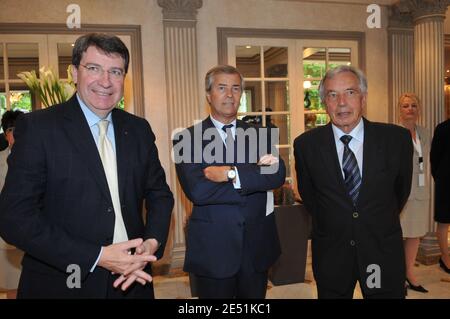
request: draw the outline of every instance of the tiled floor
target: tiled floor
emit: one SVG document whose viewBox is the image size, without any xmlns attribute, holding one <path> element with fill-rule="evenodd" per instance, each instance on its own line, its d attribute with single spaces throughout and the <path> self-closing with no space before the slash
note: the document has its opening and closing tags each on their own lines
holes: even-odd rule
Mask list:
<svg viewBox="0 0 450 319">
<path fill-rule="evenodd" d="M 438 265 L 424 266 L 426 265 L 417 265 L 417 275 L 420 283 L 430 291 L 426 294 L 408 290 L 408 294 L 407 299 L 450 299 L 450 276 L 441 270 Z M 267 299 L 317 299 L 316 287 L 314 282 L 310 265 L 308 265 L 305 279 L 306 283 L 301 283 L 286 285 L 275 286 L 269 283 L 267 294 Z M 155 294 L 156 298 L 163 299 L 185 299 L 192 298 L 189 283 L 189 277 L 185 274 L 181 274 L 177 276 L 154 276 Z M 361 299 L 361 293 L 358 286 L 355 291 L 354 298 Z M 0 299 L 7 299 L 7 294 L 5 291 L 0 291 Z M 9 299 L 15 295 L 10 292 L 8 295 Z"/>
<path fill-rule="evenodd" d="M 426 294 L 408 290 L 408 294 L 407 299 L 450 299 L 450 276 L 440 269 L 438 265 L 432 265 L 428 266 L 422 265 L 417 265 L 416 271 L 419 282 L 430 292 Z M 267 299 L 317 299 L 316 287 L 314 282 L 310 265 L 308 264 L 305 281 L 308 283 L 301 283 L 286 285 L 275 286 L 269 283 L 267 294 Z M 189 285 L 189 279 L 187 275 L 175 276 L 177 277 L 158 276 L 154 277 L 155 291 L 156 298 L 171 299 L 175 298 L 180 299 L 192 298 Z M 359 286 L 355 291 L 354 298 L 358 300 L 362 298 Z"/>
</svg>

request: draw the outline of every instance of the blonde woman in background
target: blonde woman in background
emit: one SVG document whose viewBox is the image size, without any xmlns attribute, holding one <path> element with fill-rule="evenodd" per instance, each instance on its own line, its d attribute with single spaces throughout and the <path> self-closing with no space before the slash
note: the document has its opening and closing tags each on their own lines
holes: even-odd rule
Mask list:
<svg viewBox="0 0 450 319">
<path fill-rule="evenodd" d="M 428 292 L 423 286 L 419 284 L 414 273 L 414 267 L 421 238 L 427 233 L 429 226 L 430 200 L 430 181 L 428 172 L 429 168 L 430 137 L 425 128 L 417 125 L 417 121 L 420 113 L 421 106 L 419 98 L 413 93 L 405 93 L 400 96 L 398 104 L 401 124 L 410 131 L 414 146 L 413 169 L 411 192 L 407 202 L 400 216 L 404 240 L 404 245 L 406 268 L 406 275 L 407 287 L 412 290 L 424 293 Z"/>
</svg>

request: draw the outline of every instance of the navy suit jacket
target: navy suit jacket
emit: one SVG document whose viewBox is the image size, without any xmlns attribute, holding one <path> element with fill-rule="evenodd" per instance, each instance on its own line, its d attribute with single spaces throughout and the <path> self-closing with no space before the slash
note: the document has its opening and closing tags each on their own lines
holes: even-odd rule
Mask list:
<svg viewBox="0 0 450 319">
<path fill-rule="evenodd" d="M 194 205 L 187 227 L 187 248 L 184 267 L 185 271 L 212 278 L 225 278 L 230 277 L 237 273 L 241 264 L 244 244 L 248 244 L 247 249 L 251 256 L 255 269 L 259 271 L 265 271 L 276 261 L 280 253 L 280 249 L 274 214 L 266 215 L 267 190 L 271 190 L 281 186 L 285 180 L 285 165 L 280 157 L 279 169 L 274 174 L 261 174 L 261 167 L 257 166 L 256 162 L 250 163 L 250 157 L 257 158 L 257 154 L 251 154 L 247 146 L 245 163 L 214 163 L 208 164 L 202 156 L 201 163 L 176 163 L 176 169 L 178 178 L 185 194 Z M 203 169 L 211 165 L 231 165 L 237 166 L 242 190 L 236 190 L 231 182 L 218 183 L 210 181 L 204 177 Z M 209 141 L 203 140 L 196 144 L 192 138 L 191 151 L 191 161 L 196 153 L 201 155 Z M 209 117 L 197 125 L 197 129 L 203 133 L 207 128 L 215 128 Z M 237 119 L 237 128 L 245 129 L 250 127 L 245 123 Z M 194 137 L 194 126 L 187 129 L 189 136 Z"/>
<path fill-rule="evenodd" d="M 305 132 L 294 140 L 294 150 L 299 191 L 307 210 L 311 213 L 313 225 L 312 236 L 312 259 L 314 275 L 318 286 L 341 293 L 345 292 L 355 277 L 363 279 L 361 285 L 365 285 L 368 277 L 374 272 L 370 265 L 379 265 L 381 274 L 381 288 L 364 290 L 367 295 L 393 291 L 404 291 L 405 267 L 401 227 L 399 219 L 399 215 L 408 198 L 411 188 L 413 147 L 408 130 L 395 125 L 370 122 L 364 119 L 364 134 L 362 182 L 356 208 L 347 192 L 338 158 L 334 136 L 331 124 Z M 357 260 L 358 269 L 353 268 Z"/>
<path fill-rule="evenodd" d="M 102 246 L 112 245 L 115 216 L 107 181 L 95 142 L 75 95 L 65 103 L 24 115 L 16 122 L 15 143 L 8 159 L 9 168 L 4 188 L 0 197 L 0 234 L 5 240 L 26 252 L 23 262 L 23 268 L 18 293 L 19 297 L 94 298 L 105 298 L 109 284 L 109 271 L 99 267 L 90 273 Z M 166 182 L 164 171 L 160 163 L 153 133 L 147 121 L 115 108 L 112 113 L 115 133 L 119 190 L 122 214 L 129 239 L 138 238 L 148 239 L 154 237 L 162 244 L 156 255 L 162 257 L 167 237 L 173 204 L 173 196 Z M 81 270 L 81 289 L 69 289 L 66 284 L 67 266 L 77 264 Z M 131 295 L 137 297 L 152 296 L 152 289 L 136 284 L 129 290 Z M 146 224 L 142 215 L 144 199 L 146 211 Z"/>
</svg>

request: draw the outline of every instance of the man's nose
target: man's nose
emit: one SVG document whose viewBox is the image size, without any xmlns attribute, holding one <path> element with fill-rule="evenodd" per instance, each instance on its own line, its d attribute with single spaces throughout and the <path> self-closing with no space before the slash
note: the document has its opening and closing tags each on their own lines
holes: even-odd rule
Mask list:
<svg viewBox="0 0 450 319">
<path fill-rule="evenodd" d="M 109 87 L 111 84 L 111 80 L 110 76 L 111 76 L 109 72 L 105 71 L 102 71 L 104 72 L 100 75 L 98 80 L 99 84 L 100 84 L 105 87 Z"/>
<path fill-rule="evenodd" d="M 341 105 L 345 105 L 346 103 L 346 98 L 345 94 L 338 94 L 338 104 Z"/>
</svg>

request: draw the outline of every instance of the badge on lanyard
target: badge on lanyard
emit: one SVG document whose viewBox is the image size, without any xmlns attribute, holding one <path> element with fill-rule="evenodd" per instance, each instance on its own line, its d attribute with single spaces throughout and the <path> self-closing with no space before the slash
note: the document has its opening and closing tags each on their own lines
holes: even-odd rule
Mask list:
<svg viewBox="0 0 450 319">
<path fill-rule="evenodd" d="M 424 167 L 423 158 L 421 155 L 418 160 L 419 164 L 418 184 L 418 186 L 425 186 L 425 182 Z"/>
</svg>

